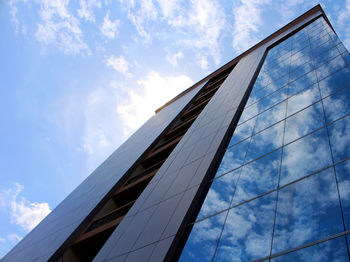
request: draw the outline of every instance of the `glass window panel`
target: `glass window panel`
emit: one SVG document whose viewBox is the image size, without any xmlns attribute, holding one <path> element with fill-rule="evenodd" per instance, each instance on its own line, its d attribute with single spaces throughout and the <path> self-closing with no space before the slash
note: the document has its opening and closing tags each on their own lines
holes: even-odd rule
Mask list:
<svg viewBox="0 0 350 262">
<path fill-rule="evenodd" d="M 264 63 L 262 69 L 266 69 L 264 68 L 268 65 L 266 64 L 273 63 L 274 59 L 274 58 L 271 51 L 270 51 L 265 58 Z"/>
<path fill-rule="evenodd" d="M 292 43 L 291 39 L 286 39 L 286 40 L 280 43 L 274 47 L 270 50 L 269 55 L 274 56 L 274 55 L 276 56 L 277 55 L 278 56 L 281 51 L 284 50 L 290 50 L 291 46 L 291 41 Z"/>
<path fill-rule="evenodd" d="M 279 79 L 271 82 L 266 86 L 262 88 L 256 89 L 254 87 L 250 95 L 246 105 L 246 108 L 253 104 L 262 98 L 266 96 L 271 94 L 279 89 L 284 86 L 287 85 L 289 76 L 287 74 Z"/>
<path fill-rule="evenodd" d="M 341 43 L 341 42 L 337 35 L 332 31 L 330 32 L 329 33 L 331 38 L 334 42 L 336 46 L 337 45 Z"/>
<path fill-rule="evenodd" d="M 321 102 L 315 104 L 286 119 L 285 135 L 284 140 L 284 144 L 286 144 L 319 128 L 325 125 L 324 115 Z"/>
<path fill-rule="evenodd" d="M 258 90 L 267 84 L 266 82 L 265 84 L 266 79 L 265 81 L 264 75 L 265 75 L 267 74 L 263 74 L 265 73 L 261 70 L 255 82 L 253 89 Z"/>
<path fill-rule="evenodd" d="M 322 33 L 319 35 L 315 37 L 310 38 L 310 41 L 314 41 L 318 43 L 318 46 L 316 47 L 311 48 L 312 52 L 315 56 L 321 55 L 324 52 L 330 48 L 331 48 L 335 47 L 335 43 L 331 36 L 326 31 L 322 31 L 325 33 Z"/>
<path fill-rule="evenodd" d="M 328 63 L 323 65 L 316 69 L 317 75 L 319 80 L 323 79 L 328 76 L 337 71 L 345 67 L 346 65 L 344 60 L 341 55 L 329 61 Z"/>
<path fill-rule="evenodd" d="M 292 49 L 292 55 L 296 54 L 295 53 L 300 51 L 304 49 L 305 48 L 310 48 L 309 40 L 308 38 L 304 38 L 299 41 L 294 43 Z"/>
<path fill-rule="evenodd" d="M 332 168 L 292 184 L 284 188 L 280 189 L 278 197 L 277 209 L 272 251 L 274 253 L 286 250 L 308 243 L 324 238 L 343 231 L 343 226 L 334 173 Z"/>
<path fill-rule="evenodd" d="M 329 126 L 330 141 L 333 155 L 334 161 L 337 162 L 346 158 L 350 156 L 350 117 L 347 117 L 340 120 Z"/>
<path fill-rule="evenodd" d="M 285 76 L 289 71 L 290 61 L 290 57 L 286 58 L 288 59 L 279 59 L 275 61 L 278 63 L 273 64 L 266 69 L 271 81 L 273 81 L 277 80 L 283 76 Z"/>
<path fill-rule="evenodd" d="M 318 48 L 320 46 L 329 42 L 329 41 L 333 41 L 331 37 L 328 36 L 330 35 L 323 35 L 323 37 L 319 38 L 310 38 L 310 45 L 312 50 L 314 50 Z"/>
<path fill-rule="evenodd" d="M 226 212 L 222 213 L 199 222 L 194 225 L 185 246 L 179 259 L 179 261 L 199 261 L 197 262 L 206 261 L 211 261 L 215 251 L 217 244 L 218 239 L 221 233 L 223 224 L 226 216 Z"/>
<path fill-rule="evenodd" d="M 291 37 L 291 38 L 293 41 L 294 44 L 294 41 L 298 41 L 301 37 L 307 37 L 308 35 L 306 30 L 305 28 L 301 30 L 296 33 L 292 36 Z"/>
<path fill-rule="evenodd" d="M 258 111 L 261 112 L 273 106 L 287 98 L 287 88 L 282 88 L 267 96 L 262 99 L 257 103 Z"/>
<path fill-rule="evenodd" d="M 350 113 L 350 88 L 345 88 L 334 94 L 324 99 L 323 101 L 327 123 L 334 121 L 345 115 Z"/>
<path fill-rule="evenodd" d="M 324 97 L 335 92 L 335 91 L 339 89 L 350 85 L 350 71 L 347 67 L 331 75 L 319 82 L 320 91 L 322 96 L 323 97 Z"/>
<path fill-rule="evenodd" d="M 348 253 L 347 255 L 346 241 L 344 236 L 336 238 L 305 248 L 274 258 L 270 261 L 275 262 L 296 262 L 294 261 L 303 262 L 324 262 L 328 261 L 345 262 L 349 261 Z"/>
<path fill-rule="evenodd" d="M 336 47 L 332 47 L 334 48 L 329 49 L 321 54 L 321 55 L 314 58 L 315 67 L 317 68 L 321 66 L 323 64 L 328 62 L 328 61 L 333 59 L 339 55 L 341 55 Z"/>
<path fill-rule="evenodd" d="M 201 219 L 210 215 L 212 215 L 229 207 L 236 185 L 241 169 L 239 169 L 213 180 L 210 189 L 202 206 L 199 214 L 197 219 Z"/>
<path fill-rule="evenodd" d="M 278 183 L 278 175 L 280 166 L 281 150 L 277 150 L 243 167 L 242 170 L 231 205 L 233 206 L 247 200 L 267 192 L 276 188 Z"/>
<path fill-rule="evenodd" d="M 343 53 L 348 52 L 344 45 L 341 43 L 340 42 L 337 46 L 338 49 L 340 53 Z"/>
<path fill-rule="evenodd" d="M 230 147 L 235 144 L 251 136 L 254 128 L 257 117 L 255 117 L 245 122 L 238 126 L 237 126 L 231 139 L 228 147 Z"/>
<path fill-rule="evenodd" d="M 305 30 L 307 29 L 303 29 L 301 30 L 292 36 L 292 46 L 293 48 L 296 44 L 297 46 L 299 42 L 304 42 L 302 41 L 308 40 L 309 36 L 307 31 Z"/>
<path fill-rule="evenodd" d="M 258 89 L 260 90 L 255 90 L 253 89 L 250 95 L 246 105 L 245 108 L 246 108 L 253 104 L 266 95 L 267 90 L 263 88 Z"/>
<path fill-rule="evenodd" d="M 285 118 L 286 105 L 286 101 L 280 103 L 260 114 L 257 118 L 256 125 L 254 130 L 254 134 L 268 127 Z"/>
<path fill-rule="evenodd" d="M 297 93 L 298 93 L 308 87 L 317 82 L 317 79 L 315 70 L 312 71 L 306 74 L 300 78 L 296 80 L 289 83 L 288 88 L 288 96 L 291 96 Z"/>
<path fill-rule="evenodd" d="M 346 230 L 350 230 L 350 162 L 349 160 L 335 166 L 337 176 L 339 192 L 342 205 L 342 207 L 344 218 Z"/>
<path fill-rule="evenodd" d="M 244 109 L 244 110 L 241 116 L 238 124 L 240 124 L 253 117 L 257 115 L 259 111 L 258 108 L 258 104 L 256 103 L 257 104 L 252 104 L 252 105 Z"/>
<path fill-rule="evenodd" d="M 237 207 L 230 210 L 225 224 L 221 239 L 220 239 L 214 261 L 249 261 L 267 256 L 269 255 L 270 250 L 273 224 L 275 209 L 276 193 L 274 192 Z"/>
<path fill-rule="evenodd" d="M 319 100 L 320 100 L 320 93 L 317 84 L 315 84 L 310 88 L 305 90 L 293 96 L 288 99 L 287 110 L 287 116 L 288 116 L 306 107 Z"/>
<path fill-rule="evenodd" d="M 331 164 L 332 164 L 331 156 L 329 146 L 327 133 L 324 127 L 323 129 L 317 131 L 286 146 L 283 151 L 281 175 L 280 184 L 283 185 L 290 182 L 316 171 Z"/>
<path fill-rule="evenodd" d="M 312 48 L 312 52 L 315 57 L 319 56 L 323 54 L 329 50 L 329 49 L 334 48 L 335 48 L 335 44 L 333 40 L 332 40 L 328 34 L 324 35 L 326 36 L 320 37 L 323 39 L 317 39 L 313 40 L 316 41 L 320 44 L 316 47 Z"/>
<path fill-rule="evenodd" d="M 346 52 L 342 54 L 342 56 L 346 63 L 349 68 L 350 64 L 350 54 L 347 52 Z"/>
<path fill-rule="evenodd" d="M 318 30 L 318 31 L 323 29 L 324 27 L 322 23 L 320 22 L 315 22 L 311 24 L 308 27 L 308 32 L 310 33 L 314 31 Z M 317 21 L 319 21 L 318 19 Z"/>
<path fill-rule="evenodd" d="M 310 45 L 312 50 L 316 50 L 316 49 L 324 44 L 328 43 L 328 42 L 332 41 L 332 39 L 327 33 L 321 36 L 311 36 L 310 39 Z"/>
<path fill-rule="evenodd" d="M 261 71 L 258 76 L 258 77 L 254 86 L 254 88 L 258 88 L 257 89 L 260 87 L 261 88 L 265 86 L 271 82 L 271 77 L 265 72 L 267 71 Z"/>
<path fill-rule="evenodd" d="M 309 35 L 310 39 L 320 40 L 320 39 L 324 37 L 328 37 L 329 36 L 328 32 L 325 27 L 320 27 L 309 31 Z"/>
<path fill-rule="evenodd" d="M 256 92 L 257 94 L 259 91 L 259 94 L 258 94 L 260 97 L 261 98 L 265 96 L 269 95 L 276 91 L 282 87 L 284 87 L 288 82 L 288 80 L 289 76 L 287 75 L 284 76 L 276 80 L 274 80 L 268 84 L 268 85 L 261 89 Z"/>
<path fill-rule="evenodd" d="M 250 139 L 247 139 L 234 146 L 227 149 L 222 160 L 216 175 L 219 175 L 227 172 L 242 165 L 244 160 L 245 156 L 249 143 Z"/>
<path fill-rule="evenodd" d="M 289 57 L 290 57 L 291 53 L 291 44 L 288 44 L 290 45 L 283 47 L 285 48 L 280 48 L 280 50 L 276 50 L 276 51 L 273 55 L 273 56 L 275 59 L 274 63 L 275 61 L 276 63 L 278 59 L 280 61 L 285 59 Z"/>
<path fill-rule="evenodd" d="M 271 94 L 282 87 L 284 87 L 288 82 L 289 76 L 287 75 L 284 76 L 276 80 L 271 81 L 270 83 L 263 87 L 264 88 L 255 89 L 255 85 L 254 87 L 247 102 L 246 108 L 247 107 L 260 99 L 270 94 Z"/>
<path fill-rule="evenodd" d="M 311 60 L 312 56 L 310 47 L 305 47 L 305 48 L 299 51 L 294 53 L 291 58 L 291 64 L 292 68 L 296 66 L 297 64 L 301 64 L 301 65 L 306 63 L 307 62 Z"/>
<path fill-rule="evenodd" d="M 273 82 L 269 84 L 271 85 L 266 86 L 265 88 L 269 90 L 271 92 L 272 92 L 280 88 L 285 86 L 288 82 L 289 80 L 289 76 L 287 75 L 284 76 L 279 78 L 279 79 L 271 81 Z"/>
<path fill-rule="evenodd" d="M 304 64 L 299 64 L 299 60 L 297 61 L 295 61 L 293 65 L 297 65 L 297 67 L 293 70 L 291 70 L 290 75 L 290 81 L 292 81 L 298 78 L 314 69 L 312 62 L 308 62 Z"/>
<path fill-rule="evenodd" d="M 249 147 L 246 159 L 246 162 L 250 161 L 259 157 L 274 150 L 282 145 L 283 132 L 284 122 L 280 122 L 272 126 L 257 134 L 252 137 L 251 143 Z"/>
</svg>

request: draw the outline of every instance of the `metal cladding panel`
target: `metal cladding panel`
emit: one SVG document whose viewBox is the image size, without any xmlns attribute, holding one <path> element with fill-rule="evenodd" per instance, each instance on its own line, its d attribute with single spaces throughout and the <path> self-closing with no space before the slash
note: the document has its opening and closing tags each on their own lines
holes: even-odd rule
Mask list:
<svg viewBox="0 0 350 262">
<path fill-rule="evenodd" d="M 265 53 L 267 48 L 322 13 L 318 11 L 299 23 L 291 26 L 285 31 L 241 58 L 233 70 L 178 144 L 159 171 L 152 180 L 138 200 L 137 210 L 130 210 L 126 218 L 131 221 L 122 232 L 118 233 L 118 228 L 97 256 L 94 261 L 113 261 L 117 258 L 123 257 L 127 261 L 161 261 L 172 258 L 173 250 L 183 231 L 188 222 L 188 214 L 196 205 L 196 201 L 203 192 L 203 187 L 209 175 L 208 170 L 213 164 L 219 153 L 224 139 L 228 137 L 239 117 L 240 112 L 244 106 L 242 102 L 247 96 L 249 88 Z M 143 214 L 148 214 L 143 220 L 139 219 Z M 159 245 L 168 250 L 159 251 Z M 144 256 L 138 254 L 148 254 Z"/>
<path fill-rule="evenodd" d="M 64 200 L 36 227 L 7 254 L 1 261 L 5 262 L 10 261 L 45 261 L 49 259 L 90 213 L 93 209 L 137 160 L 157 138 L 200 89 L 202 85 L 195 88 L 163 109 L 151 118 L 140 128 L 109 157 Z"/>
</svg>

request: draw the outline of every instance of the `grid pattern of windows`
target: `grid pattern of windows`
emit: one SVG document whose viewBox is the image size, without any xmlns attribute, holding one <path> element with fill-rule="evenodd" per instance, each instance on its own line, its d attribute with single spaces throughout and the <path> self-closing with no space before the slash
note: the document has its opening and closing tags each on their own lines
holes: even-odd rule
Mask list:
<svg viewBox="0 0 350 262">
<path fill-rule="evenodd" d="M 350 224 L 350 55 L 323 18 L 319 18 L 278 45 L 269 50 L 241 117 L 214 178 L 210 181 L 211 185 L 180 258 L 181 261 L 349 261 L 349 248 L 348 243 Z"/>
</svg>

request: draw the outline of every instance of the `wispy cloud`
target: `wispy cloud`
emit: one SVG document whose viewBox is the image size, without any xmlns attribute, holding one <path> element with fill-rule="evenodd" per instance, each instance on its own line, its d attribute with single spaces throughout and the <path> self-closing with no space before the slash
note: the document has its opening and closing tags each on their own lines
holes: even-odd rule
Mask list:
<svg viewBox="0 0 350 262">
<path fill-rule="evenodd" d="M 147 27 L 148 27 L 149 22 L 154 21 L 156 20 L 158 16 L 158 12 L 152 0 L 143 0 L 139 1 L 121 1 L 127 9 L 127 16 L 132 23 L 136 28 L 136 29 L 140 36 L 144 38 L 147 41 L 151 40 L 150 39 L 150 34 Z"/>
<path fill-rule="evenodd" d="M 109 57 L 108 57 L 105 63 L 109 67 L 111 67 L 118 72 L 122 73 L 124 76 L 128 77 L 132 77 L 132 75 L 129 71 L 129 62 L 123 57 L 125 56 L 120 56 L 118 57 L 113 55 Z"/>
<path fill-rule="evenodd" d="M 197 1 L 193 2 L 193 5 L 188 14 L 188 20 L 185 22 L 188 22 L 190 26 L 190 29 L 196 32 L 195 38 L 190 40 L 191 42 L 187 42 L 187 44 L 196 48 L 199 48 L 211 55 L 217 65 L 221 61 L 220 44 L 220 39 L 223 33 L 227 27 L 226 20 L 226 16 L 222 9 L 218 1 L 212 1 L 206 0 L 204 1 Z M 192 40 L 194 44 L 191 44 Z"/>
<path fill-rule="evenodd" d="M 80 27 L 80 20 L 69 11 L 72 9 L 69 5 L 69 1 L 52 0 L 48 1 L 43 0 L 39 1 L 19 1 L 13 0 L 9 2 L 11 16 L 17 32 L 21 31 L 23 34 L 27 34 L 26 23 L 30 24 L 28 19 L 21 23 L 18 17 L 19 5 L 23 10 L 27 9 L 34 12 L 32 17 L 36 27 L 35 37 L 40 43 L 44 49 L 43 50 L 50 46 L 57 48 L 65 54 L 77 54 L 83 52 L 90 53 L 88 46 L 83 39 L 83 32 Z M 80 18 L 84 18 L 86 20 L 95 20 L 92 11 L 92 7 L 99 6 L 98 1 L 81 1 L 81 8 L 77 11 Z M 34 16 L 37 13 L 39 17 Z"/>
<path fill-rule="evenodd" d="M 220 39 L 227 28 L 226 16 L 218 1 L 210 1 L 206 0 L 204 1 L 199 1 L 191 2 L 189 7 L 172 4 L 170 7 L 169 5 L 161 4 L 163 13 L 162 12 L 163 18 L 167 21 L 169 25 L 186 32 L 186 36 L 182 41 L 182 43 L 191 48 L 198 49 L 202 49 L 201 53 L 205 55 L 211 55 L 217 65 L 221 61 L 221 56 Z M 203 68 L 203 63 L 201 63 L 201 67 Z"/>
<path fill-rule="evenodd" d="M 80 22 L 75 16 L 68 11 L 68 1 L 51 0 L 49 1 L 42 1 L 40 4 L 40 9 L 39 13 L 41 21 L 38 24 L 36 35 L 37 40 L 45 47 L 53 45 L 59 48 L 63 53 L 70 54 L 77 54 L 83 51 L 89 52 L 89 48 L 83 39 L 83 33 L 80 27 Z"/>
<path fill-rule="evenodd" d="M 197 58 L 198 56 L 198 60 L 197 60 L 200 66 L 203 70 L 207 70 L 208 69 L 208 65 L 209 65 L 207 56 L 203 55 L 198 55 Z"/>
<path fill-rule="evenodd" d="M 269 0 L 241 0 L 240 3 L 233 8 L 234 19 L 233 42 L 233 47 L 237 53 L 239 53 L 245 50 L 254 44 L 259 40 L 257 33 L 261 28 L 263 24 L 262 13 L 262 8 L 271 1 Z"/>
<path fill-rule="evenodd" d="M 17 15 L 18 9 L 16 5 L 16 1 L 15 0 L 11 0 L 10 2 L 9 0 L 9 14 L 10 12 L 11 19 L 15 26 L 15 30 L 16 34 L 18 34 L 20 25 L 19 21 L 17 17 Z"/>
<path fill-rule="evenodd" d="M 18 225 L 24 229 L 24 230 L 29 231 L 35 227 L 39 222 L 51 212 L 49 205 L 45 202 L 41 203 L 31 202 L 24 197 L 18 197 L 24 188 L 20 183 L 15 183 L 13 188 L 8 189 L 0 192 L 0 207 L 8 209 L 11 217 L 11 223 Z"/>
<path fill-rule="evenodd" d="M 148 74 L 146 78 L 138 80 L 138 84 L 142 87 L 140 92 L 133 89 L 128 90 L 129 97 L 123 100 L 125 101 L 117 106 L 117 111 L 123 123 L 125 136 L 127 136 L 134 131 L 150 117 L 154 114 L 154 110 L 162 105 L 179 93 L 190 86 L 193 82 L 189 77 L 184 75 L 174 76 L 162 76 L 158 73 L 153 71 Z"/>
<path fill-rule="evenodd" d="M 336 22 L 338 27 L 339 28 L 344 30 L 344 34 L 345 38 L 344 40 L 344 44 L 348 49 L 350 46 L 350 29 L 348 25 L 350 21 L 349 16 L 350 18 L 350 0 L 346 0 L 346 1 L 343 6 L 339 10 Z"/>
<path fill-rule="evenodd" d="M 93 22 L 95 22 L 95 18 L 94 9 L 99 8 L 101 8 L 101 1 L 99 0 L 80 0 L 80 8 L 76 11 L 78 12 L 78 16 L 86 21 Z"/>
<path fill-rule="evenodd" d="M 123 141 L 118 134 L 122 132 L 116 109 L 117 103 L 116 91 L 111 88 L 105 88 L 97 86 L 95 89 L 91 90 L 87 96 L 85 101 L 82 106 L 84 109 L 84 116 L 82 140 L 82 148 L 88 155 L 88 162 L 87 164 L 89 173 L 99 164 Z"/>
<path fill-rule="evenodd" d="M 103 23 L 100 29 L 103 35 L 110 39 L 114 39 L 118 33 L 118 27 L 120 23 L 121 22 L 117 19 L 113 21 L 111 20 L 110 19 L 110 13 L 109 10 L 104 18 L 104 19 Z"/>
<path fill-rule="evenodd" d="M 174 66 L 176 67 L 178 66 L 178 62 L 182 57 L 183 59 L 183 52 L 181 51 L 179 51 L 171 55 L 166 55 L 166 59 Z"/>
<path fill-rule="evenodd" d="M 22 237 L 16 234 L 12 233 L 10 234 L 9 234 L 4 237 L 0 237 L 0 259 L 15 245 L 22 239 Z"/>
<path fill-rule="evenodd" d="M 160 20 L 162 20 L 184 37 L 177 43 L 192 49 L 199 49 L 213 57 L 216 64 L 220 63 L 221 58 L 220 38 L 227 27 L 225 14 L 218 1 L 211 1 L 207 0 L 184 3 L 181 1 L 170 1 L 159 0 L 155 1 L 142 1 L 136 4 L 132 1 L 127 1 L 123 3 L 127 10 L 129 20 L 133 23 L 139 35 L 148 42 L 159 33 L 155 31 Z"/>
</svg>

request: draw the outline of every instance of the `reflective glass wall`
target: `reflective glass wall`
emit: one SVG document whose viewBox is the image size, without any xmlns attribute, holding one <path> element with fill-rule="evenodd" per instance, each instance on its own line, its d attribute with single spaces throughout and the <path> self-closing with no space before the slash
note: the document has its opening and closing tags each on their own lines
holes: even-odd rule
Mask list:
<svg viewBox="0 0 350 262">
<path fill-rule="evenodd" d="M 349 261 L 349 246 L 348 242 L 350 223 L 350 55 L 323 18 L 320 18 L 268 51 L 265 61 L 214 179 L 210 182 L 211 186 L 180 257 L 181 261 Z"/>
</svg>

